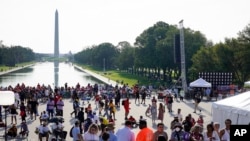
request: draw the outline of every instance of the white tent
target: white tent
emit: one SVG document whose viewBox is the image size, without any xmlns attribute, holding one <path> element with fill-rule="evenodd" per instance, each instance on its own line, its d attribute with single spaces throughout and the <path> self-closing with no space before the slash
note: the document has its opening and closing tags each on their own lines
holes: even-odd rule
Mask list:
<svg viewBox="0 0 250 141">
<path fill-rule="evenodd" d="M 247 85 L 250 85 L 250 81 L 248 81 L 243 84 Z"/>
<path fill-rule="evenodd" d="M 243 84 L 246 86 L 250 86 L 250 81 L 248 81 Z"/>
<path fill-rule="evenodd" d="M 224 127 L 225 124 L 224 123 L 225 119 L 229 119 L 228 118 L 232 120 L 232 124 L 249 124 L 250 122 L 250 91 L 240 94 L 212 103 L 212 121 L 221 123 L 221 127 Z"/>
<path fill-rule="evenodd" d="M 190 87 L 211 87 L 211 83 L 208 82 L 201 78 L 198 79 L 190 83 Z"/>
</svg>

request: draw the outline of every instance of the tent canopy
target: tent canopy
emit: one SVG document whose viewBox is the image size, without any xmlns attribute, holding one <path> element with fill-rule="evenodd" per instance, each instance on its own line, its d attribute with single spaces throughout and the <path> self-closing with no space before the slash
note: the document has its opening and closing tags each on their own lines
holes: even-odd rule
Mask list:
<svg viewBox="0 0 250 141">
<path fill-rule="evenodd" d="M 201 78 L 198 79 L 190 83 L 190 87 L 211 87 L 211 83 L 208 82 Z"/>
<path fill-rule="evenodd" d="M 250 86 L 250 81 L 248 81 L 243 84 L 246 86 Z"/>
<path fill-rule="evenodd" d="M 232 124 L 249 124 L 250 122 L 250 91 L 243 93 L 238 95 L 227 98 L 216 102 L 212 103 L 212 117 L 214 122 L 219 122 L 223 128 L 225 119 L 229 119 L 228 118 L 232 120 Z"/>
</svg>

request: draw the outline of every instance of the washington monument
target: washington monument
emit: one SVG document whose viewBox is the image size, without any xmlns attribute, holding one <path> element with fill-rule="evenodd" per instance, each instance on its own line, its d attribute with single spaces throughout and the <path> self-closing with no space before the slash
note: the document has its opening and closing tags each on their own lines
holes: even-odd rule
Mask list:
<svg viewBox="0 0 250 141">
<path fill-rule="evenodd" d="M 54 58 L 57 59 L 59 58 L 59 32 L 58 17 L 58 12 L 56 9 L 55 16 L 55 25 L 54 40 Z"/>
</svg>

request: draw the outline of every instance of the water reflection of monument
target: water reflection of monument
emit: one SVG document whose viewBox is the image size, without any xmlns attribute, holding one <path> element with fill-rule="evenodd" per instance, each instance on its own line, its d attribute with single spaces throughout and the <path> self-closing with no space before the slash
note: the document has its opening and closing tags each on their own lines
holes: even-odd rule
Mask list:
<svg viewBox="0 0 250 141">
<path fill-rule="evenodd" d="M 59 61 L 54 61 L 54 83 L 55 87 L 58 87 L 59 75 Z"/>
<path fill-rule="evenodd" d="M 58 21 L 59 23 L 58 16 L 58 12 L 56 9 L 55 16 L 55 25 L 54 40 L 54 83 L 55 87 L 58 87 L 59 71 L 59 25 Z"/>
</svg>

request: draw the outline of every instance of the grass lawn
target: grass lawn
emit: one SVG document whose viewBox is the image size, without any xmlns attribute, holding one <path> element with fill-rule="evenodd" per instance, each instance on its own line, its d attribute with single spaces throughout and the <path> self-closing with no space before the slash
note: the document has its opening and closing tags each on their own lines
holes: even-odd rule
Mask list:
<svg viewBox="0 0 250 141">
<path fill-rule="evenodd" d="M 4 65 L 0 65 L 0 72 L 2 72 L 10 70 L 15 68 L 24 66 L 29 65 L 35 63 L 33 62 L 27 62 L 23 63 L 17 64 L 13 67 L 5 66 Z"/>
<path fill-rule="evenodd" d="M 154 85 L 160 85 L 160 82 L 153 82 L 149 80 L 145 77 L 140 76 L 136 75 L 133 75 L 129 73 L 123 71 L 115 70 L 106 70 L 104 73 L 102 69 L 96 68 L 94 68 L 90 66 L 83 65 L 77 64 L 85 69 L 89 70 L 102 75 L 103 76 L 110 79 L 111 80 L 115 81 L 120 83 L 123 82 L 123 84 L 128 84 L 129 86 L 133 86 L 134 84 L 145 85 L 153 84 Z M 139 80 L 139 84 L 138 82 Z"/>
</svg>

